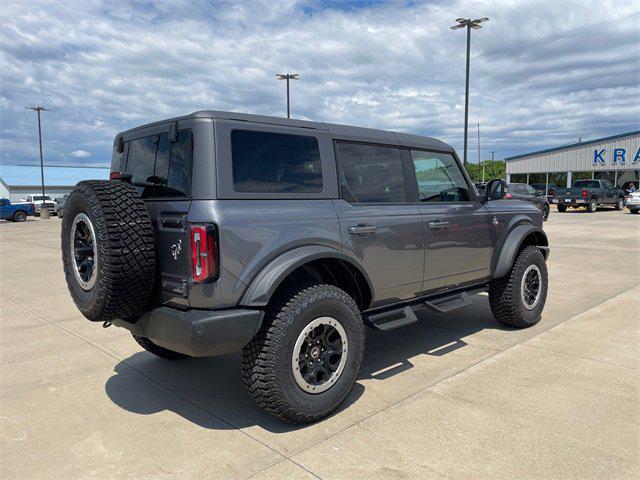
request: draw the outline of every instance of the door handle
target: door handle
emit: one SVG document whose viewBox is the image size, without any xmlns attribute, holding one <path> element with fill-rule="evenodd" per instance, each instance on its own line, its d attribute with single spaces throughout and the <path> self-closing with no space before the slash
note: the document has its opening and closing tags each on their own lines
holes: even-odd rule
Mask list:
<svg viewBox="0 0 640 480">
<path fill-rule="evenodd" d="M 348 229 L 349 234 L 356 235 L 368 235 L 375 234 L 377 230 L 377 226 L 371 226 L 360 225 L 356 226 L 350 226 Z"/>
<path fill-rule="evenodd" d="M 429 229 L 436 230 L 440 230 L 450 228 L 450 223 L 447 221 L 432 221 L 428 223 Z"/>
</svg>

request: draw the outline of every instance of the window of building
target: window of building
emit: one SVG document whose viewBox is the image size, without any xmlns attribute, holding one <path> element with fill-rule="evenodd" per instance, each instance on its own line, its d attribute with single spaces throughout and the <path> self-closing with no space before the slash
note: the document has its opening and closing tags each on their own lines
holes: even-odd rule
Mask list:
<svg viewBox="0 0 640 480">
<path fill-rule="evenodd" d="M 615 171 L 598 171 L 594 173 L 594 178 L 596 179 L 607 180 L 611 182 L 612 184 L 615 182 L 616 178 Z"/>
<path fill-rule="evenodd" d="M 405 178 L 402 163 L 401 153 L 399 148 L 349 143 L 338 143 L 337 148 L 339 157 L 341 181 L 345 198 L 351 201 L 360 202 L 406 202 Z"/>
<path fill-rule="evenodd" d="M 640 182 L 640 170 L 626 170 L 622 171 L 618 171 L 617 174 L 616 185 L 626 191 L 628 191 L 631 183 L 633 183 L 636 190 L 638 190 Z"/>
<path fill-rule="evenodd" d="M 470 197 L 468 186 L 458 165 L 452 155 L 439 153 L 411 150 L 411 156 L 417 178 L 420 202 L 446 202 L 469 201 Z"/>
<path fill-rule="evenodd" d="M 510 177 L 510 181 L 513 183 L 526 183 L 527 181 L 527 174 L 511 174 Z"/>
<path fill-rule="evenodd" d="M 592 179 L 593 172 L 589 171 L 578 171 L 576 172 L 572 172 L 571 174 L 572 182 L 575 182 L 574 183 L 579 180 L 587 180 Z"/>
<path fill-rule="evenodd" d="M 235 130 L 231 132 L 232 150 L 233 183 L 235 192 L 258 193 L 319 193 L 323 190 L 321 160 L 318 142 L 315 137 L 267 132 L 243 130 Z"/>
<path fill-rule="evenodd" d="M 557 187 L 564 188 L 567 184 L 567 176 L 566 172 L 557 172 L 553 173 L 549 173 L 548 183 L 549 189 L 553 189 Z"/>
</svg>

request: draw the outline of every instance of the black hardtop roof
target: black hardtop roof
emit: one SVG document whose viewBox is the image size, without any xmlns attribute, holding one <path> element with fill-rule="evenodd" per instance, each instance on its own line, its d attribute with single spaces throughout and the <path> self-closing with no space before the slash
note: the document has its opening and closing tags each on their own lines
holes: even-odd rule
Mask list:
<svg viewBox="0 0 640 480">
<path fill-rule="evenodd" d="M 156 125 L 194 118 L 205 118 L 234 120 L 275 125 L 290 126 L 329 132 L 335 139 L 344 140 L 407 146 L 407 147 L 424 148 L 449 152 L 453 152 L 453 148 L 445 142 L 434 138 L 398 132 L 369 128 L 343 125 L 311 121 L 242 113 L 208 110 L 202 110 L 183 116 L 171 118 L 139 126 L 120 133 L 125 134 Z"/>
</svg>

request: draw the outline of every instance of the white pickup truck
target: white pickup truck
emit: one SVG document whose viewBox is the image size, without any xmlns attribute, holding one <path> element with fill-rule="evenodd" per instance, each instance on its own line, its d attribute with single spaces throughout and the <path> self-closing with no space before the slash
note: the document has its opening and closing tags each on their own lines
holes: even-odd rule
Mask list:
<svg viewBox="0 0 640 480">
<path fill-rule="evenodd" d="M 56 204 L 54 200 L 48 195 L 28 195 L 25 199 L 21 199 L 21 202 L 30 203 L 35 204 L 35 215 L 38 217 L 43 206 L 49 210 L 50 215 L 56 215 Z"/>
<path fill-rule="evenodd" d="M 638 214 L 640 211 L 640 191 L 636 191 L 634 192 L 630 192 L 625 196 L 625 200 L 626 208 L 628 208 L 632 214 Z"/>
</svg>

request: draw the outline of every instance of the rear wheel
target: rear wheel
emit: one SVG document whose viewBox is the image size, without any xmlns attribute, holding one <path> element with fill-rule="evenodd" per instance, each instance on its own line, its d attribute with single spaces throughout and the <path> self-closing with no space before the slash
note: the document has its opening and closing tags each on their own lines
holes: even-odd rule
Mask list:
<svg viewBox="0 0 640 480">
<path fill-rule="evenodd" d="M 558 212 L 562 213 L 566 212 L 567 208 L 565 205 L 558 204 L 557 206 Z"/>
<path fill-rule="evenodd" d="M 27 218 L 27 216 L 25 212 L 23 211 L 18 211 L 14 214 L 13 219 L 13 221 L 18 222 L 25 222 Z"/>
<path fill-rule="evenodd" d="M 633 214 L 638 214 L 640 211 L 640 209 L 630 209 L 630 212 Z"/>
<path fill-rule="evenodd" d="M 341 404 L 351 390 L 357 377 L 364 351 L 364 327 L 360 313 L 353 299 L 345 292 L 335 286 L 322 284 L 308 284 L 300 286 L 294 286 L 280 293 L 268 310 L 262 328 L 256 336 L 244 349 L 242 355 L 242 371 L 245 385 L 250 394 L 260 407 L 277 417 L 291 423 L 309 423 L 328 416 Z"/>
<path fill-rule="evenodd" d="M 184 354 L 170 350 L 155 344 L 149 339 L 145 337 L 133 335 L 133 337 L 138 344 L 147 351 L 161 358 L 169 360 L 178 360 L 188 358 L 190 358 L 189 355 Z"/>
<path fill-rule="evenodd" d="M 617 202 L 616 200 L 615 209 L 619 211 L 620 211 L 624 209 L 624 199 L 622 198 L 618 198 Z"/>
<path fill-rule="evenodd" d="M 597 209 L 597 201 L 594 199 L 590 199 L 587 205 L 587 212 L 592 213 L 594 213 Z"/>
<path fill-rule="evenodd" d="M 69 197 L 62 222 L 61 241 L 64 271 L 68 287 L 76 305 L 86 318 L 93 321 L 109 321 L 117 318 L 132 321 L 140 317 L 149 301 L 153 285 L 155 270 L 155 241 L 150 219 L 144 203 L 133 186 L 121 181 L 92 181 L 80 182 Z"/>
<path fill-rule="evenodd" d="M 495 318 L 501 323 L 508 326 L 519 328 L 529 327 L 539 322 L 546 300 L 548 285 L 548 277 L 545 259 L 540 249 L 534 246 L 527 246 L 518 254 L 513 266 L 507 275 L 501 278 L 493 280 L 490 284 L 489 293 L 490 306 Z"/>
</svg>

